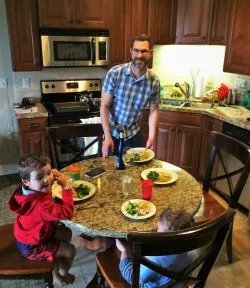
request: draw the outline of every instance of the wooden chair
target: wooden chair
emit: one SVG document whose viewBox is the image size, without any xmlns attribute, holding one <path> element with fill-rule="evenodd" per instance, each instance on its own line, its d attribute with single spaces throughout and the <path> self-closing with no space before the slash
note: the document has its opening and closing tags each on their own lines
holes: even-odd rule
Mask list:
<svg viewBox="0 0 250 288">
<path fill-rule="evenodd" d="M 65 125 L 48 127 L 48 134 L 50 141 L 53 159 L 53 166 L 58 169 L 61 169 L 75 162 L 95 157 L 102 155 L 102 146 L 103 130 L 101 124 L 67 124 Z M 71 145 L 69 139 L 81 138 L 82 137 L 97 137 L 84 147 L 80 148 L 76 151 L 74 146 Z M 61 161 L 59 158 L 58 149 L 61 149 L 73 156 L 67 161 Z M 85 152 L 96 143 L 98 141 L 98 150 L 97 154 L 92 155 L 88 156 L 84 155 Z"/>
<path fill-rule="evenodd" d="M 134 288 L 139 286 L 140 263 L 159 273 L 171 279 L 167 284 L 158 288 L 165 288 L 172 287 L 177 283 L 185 283 L 185 285 L 195 285 L 191 287 L 204 287 L 208 276 L 213 265 L 220 251 L 226 237 L 231 228 L 235 213 L 234 209 L 230 208 L 217 218 L 213 220 L 197 226 L 181 231 L 160 233 L 158 232 L 146 233 L 132 232 L 127 234 L 127 241 L 131 250 L 133 265 L 133 276 L 131 287 L 123 280 L 119 270 L 119 264 L 120 260 L 117 251 L 113 248 L 97 254 L 96 259 L 101 279 L 96 285 L 96 287 L 106 287 L 104 281 L 112 288 L 125 288 L 130 287 Z M 145 256 L 178 254 L 200 248 L 201 246 L 203 250 L 195 260 L 178 272 L 165 268 L 159 266 L 148 260 Z M 197 276 L 190 275 L 196 268 Z"/>
<path fill-rule="evenodd" d="M 233 138 L 223 134 L 216 132 L 211 132 L 212 145 L 209 159 L 204 179 L 203 186 L 203 190 L 206 199 L 210 198 L 210 202 L 213 197 L 208 194 L 210 188 L 216 192 L 223 197 L 225 201 L 229 204 L 229 207 L 236 209 L 243 189 L 248 178 L 250 171 L 250 147 L 241 142 Z M 238 159 L 242 164 L 240 168 L 232 171 L 231 167 L 227 167 L 227 162 L 228 154 Z M 232 239 L 233 227 L 231 227 L 230 232 L 227 239 L 227 251 L 229 263 L 232 263 L 233 259 L 232 254 Z M 215 184 L 225 179 L 229 189 L 231 195 L 227 195 L 221 188 L 220 190 Z M 213 173 L 215 166 L 221 163 L 224 172 L 218 176 L 213 177 Z M 221 213 L 217 206 L 213 207 L 211 206 L 210 212 L 211 216 L 216 216 L 215 214 Z M 235 175 L 238 175 L 238 179 L 236 181 L 236 185 L 233 187 L 232 177 L 235 177 Z M 206 213 L 209 214 L 209 211 Z"/>
<path fill-rule="evenodd" d="M 16 247 L 16 243 L 13 232 L 14 226 L 13 224 L 7 224 L 0 227 L 0 239 L 1 243 L 0 248 L 0 277 L 10 279 L 12 278 L 17 279 L 21 279 L 27 277 L 35 279 L 40 278 L 44 278 L 45 282 L 48 283 L 48 287 L 53 287 L 52 271 L 54 267 L 54 263 L 49 262 L 45 260 L 37 261 L 29 260 L 21 256 Z"/>
</svg>

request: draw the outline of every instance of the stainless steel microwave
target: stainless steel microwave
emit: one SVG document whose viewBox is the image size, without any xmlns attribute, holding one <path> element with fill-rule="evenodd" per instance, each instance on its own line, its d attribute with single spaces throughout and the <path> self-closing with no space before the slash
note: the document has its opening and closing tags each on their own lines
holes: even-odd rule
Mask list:
<svg viewBox="0 0 250 288">
<path fill-rule="evenodd" d="M 107 66 L 109 63 L 109 37 L 105 35 L 106 36 L 97 36 L 95 32 L 92 37 L 90 32 L 87 33 L 90 35 L 63 35 L 48 35 L 42 34 L 41 37 L 42 57 L 43 65 L 45 67 L 69 67 L 92 66 Z"/>
</svg>

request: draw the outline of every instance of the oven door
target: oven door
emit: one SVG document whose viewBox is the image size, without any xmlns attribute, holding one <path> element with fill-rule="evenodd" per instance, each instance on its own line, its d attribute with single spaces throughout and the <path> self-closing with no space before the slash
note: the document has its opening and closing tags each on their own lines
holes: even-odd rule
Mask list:
<svg viewBox="0 0 250 288">
<path fill-rule="evenodd" d="M 91 66 L 95 64 L 95 53 L 96 55 L 93 39 L 93 37 L 71 36 L 63 36 L 45 35 L 41 35 L 42 52 L 43 64 L 44 67 L 68 67 L 87 66 Z"/>
</svg>

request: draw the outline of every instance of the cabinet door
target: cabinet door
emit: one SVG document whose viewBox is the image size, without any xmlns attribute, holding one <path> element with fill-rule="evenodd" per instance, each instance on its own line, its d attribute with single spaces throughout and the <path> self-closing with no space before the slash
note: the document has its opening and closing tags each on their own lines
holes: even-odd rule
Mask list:
<svg viewBox="0 0 250 288">
<path fill-rule="evenodd" d="M 230 13 L 232 2 L 231 0 L 212 0 L 211 13 L 209 29 L 209 41 L 208 39 L 209 44 L 222 45 L 226 45 L 227 34 L 229 23 Z"/>
<path fill-rule="evenodd" d="M 224 66 L 224 71 L 229 72 L 250 75 L 250 49 L 249 45 L 250 39 L 250 23 L 249 18 L 250 4 L 250 0 L 233 0 L 233 5 L 231 9 L 232 13 L 230 17 L 231 21 L 230 26 L 230 30 L 228 42 L 226 48 Z"/>
<path fill-rule="evenodd" d="M 158 0 L 150 0 L 149 13 L 149 34 L 154 38 L 154 44 L 170 44 L 175 43 L 176 33 L 176 29 L 177 7 L 177 0 L 164 0 L 166 1 Z"/>
<path fill-rule="evenodd" d="M 40 27 L 52 27 L 65 28 L 74 27 L 75 23 L 75 0 L 38 0 L 39 10 L 39 17 Z"/>
<path fill-rule="evenodd" d="M 17 0 L 11 0 L 13 1 L 5 0 L 6 7 L 7 19 L 11 53 L 13 71 L 30 71 L 41 70 L 41 60 L 40 41 L 38 31 L 38 23 L 37 6 L 36 1 L 30 0 L 25 0 L 21 1 Z"/>
<path fill-rule="evenodd" d="M 177 33 L 176 44 L 203 44 L 207 43 L 208 39 L 208 29 L 210 12 L 210 8 L 211 0 L 178 0 L 177 21 L 177 27 L 176 29 Z"/>
<path fill-rule="evenodd" d="M 164 122 L 159 122 L 158 125 L 157 136 L 156 157 L 157 159 L 165 161 L 174 164 L 174 159 L 176 151 L 175 146 L 175 142 L 176 126 L 172 124 L 162 123 Z"/>
<path fill-rule="evenodd" d="M 181 125 L 180 126 L 176 125 L 176 136 L 174 153 L 174 159 L 173 164 L 174 164 L 182 168 L 191 174 L 196 178 L 198 178 L 198 172 L 199 154 L 198 152 L 200 147 L 201 133 L 201 128 L 197 127 Z"/>
<path fill-rule="evenodd" d="M 140 128 L 142 139 L 142 144 L 144 148 L 146 145 L 146 143 L 148 139 L 149 128 L 148 124 L 149 116 L 149 109 L 146 110 L 145 109 L 142 115 L 141 126 L 141 128 Z"/>
<path fill-rule="evenodd" d="M 21 156 L 22 156 L 28 153 L 41 153 L 45 155 L 50 156 L 49 149 L 49 144 L 48 139 L 44 131 L 42 132 L 22 133 L 20 135 L 20 152 Z"/>
</svg>

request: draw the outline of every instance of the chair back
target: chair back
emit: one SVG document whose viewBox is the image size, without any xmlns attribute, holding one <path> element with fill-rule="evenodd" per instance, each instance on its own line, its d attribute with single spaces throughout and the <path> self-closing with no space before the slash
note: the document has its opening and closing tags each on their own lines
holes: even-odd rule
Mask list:
<svg viewBox="0 0 250 288">
<path fill-rule="evenodd" d="M 91 158 L 101 156 L 102 154 L 102 146 L 103 130 L 101 124 L 64 124 L 66 125 L 48 127 L 47 129 L 51 147 L 53 160 L 53 166 L 58 169 L 61 169 L 75 162 L 80 161 Z M 83 137 L 96 137 L 88 145 L 84 140 L 84 144 L 76 148 L 71 141 L 78 138 L 80 139 Z M 98 142 L 98 150 L 96 154 L 90 155 L 85 155 L 85 152 L 97 142 Z M 65 160 L 61 160 L 58 153 L 59 149 L 70 155 L 69 159 Z"/>
<path fill-rule="evenodd" d="M 203 185 L 203 190 L 208 192 L 210 187 L 217 192 L 226 200 L 230 207 L 237 208 L 239 199 L 241 195 L 243 189 L 248 178 L 250 171 L 250 147 L 243 143 L 229 136 L 216 132 L 212 131 L 211 134 L 212 145 L 209 159 L 204 178 Z M 240 164 L 239 168 L 235 169 L 228 162 L 229 157 L 235 157 L 233 159 L 238 159 Z M 226 181 L 226 187 L 228 186 L 230 195 L 227 194 L 221 187 L 221 189 L 215 184 L 221 181 Z M 217 164 L 221 164 L 223 170 L 222 174 L 217 176 L 213 177 L 214 172 L 217 168 Z M 234 177 L 236 179 L 236 183 L 234 186 L 233 184 Z"/>
<path fill-rule="evenodd" d="M 132 252 L 133 266 L 133 275 L 132 288 L 139 287 L 140 263 L 162 275 L 171 278 L 170 282 L 158 288 L 168 287 L 172 287 L 178 283 L 195 284 L 195 287 L 204 287 L 208 275 L 218 255 L 229 230 L 232 224 L 235 213 L 233 209 L 230 208 L 217 218 L 204 224 L 180 231 L 172 232 L 162 232 L 144 233 L 134 232 L 128 233 L 127 238 L 128 243 Z M 202 247 L 204 251 L 186 266 L 179 271 L 173 271 L 158 265 L 145 257 L 146 256 L 154 256 L 178 254 L 194 250 Z M 199 266 L 200 266 L 198 274 L 196 277 L 189 275 Z"/>
</svg>

